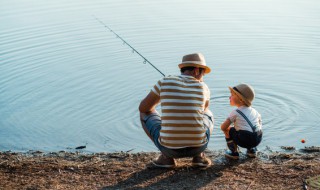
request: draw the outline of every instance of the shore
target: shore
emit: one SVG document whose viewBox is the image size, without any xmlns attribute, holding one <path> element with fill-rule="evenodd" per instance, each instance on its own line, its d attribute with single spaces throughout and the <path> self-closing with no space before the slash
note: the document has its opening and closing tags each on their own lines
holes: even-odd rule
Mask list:
<svg viewBox="0 0 320 190">
<path fill-rule="evenodd" d="M 90 154 L 78 152 L 68 152 L 62 151 L 58 152 L 46 153 L 35 151 L 31 151 L 26 153 L 4 152 L 0 152 L 0 189 L 24 189 L 28 190 L 49 189 L 161 189 L 277 189 L 320 189 L 320 147 L 307 147 L 303 150 L 294 150 L 290 147 L 284 147 L 285 151 L 281 152 L 258 153 L 258 157 L 253 159 L 249 159 L 242 153 L 239 161 L 232 161 L 225 158 L 222 151 L 214 152 L 210 151 L 206 151 L 206 155 L 212 160 L 213 165 L 207 168 L 193 168 L 191 165 L 191 158 L 177 159 L 178 166 L 173 169 L 164 169 L 154 168 L 149 162 L 158 156 L 160 152 L 136 153 L 125 152 L 107 153 L 98 153 Z"/>
</svg>

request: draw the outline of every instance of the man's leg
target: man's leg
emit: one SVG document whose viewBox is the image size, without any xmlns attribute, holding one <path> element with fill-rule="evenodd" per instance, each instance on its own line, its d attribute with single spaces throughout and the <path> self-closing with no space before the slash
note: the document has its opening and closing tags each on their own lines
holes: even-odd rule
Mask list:
<svg viewBox="0 0 320 190">
<path fill-rule="evenodd" d="M 214 124 L 214 117 L 211 111 L 209 110 L 207 110 L 204 114 L 204 118 L 203 116 L 205 127 L 207 127 L 208 128 L 210 133 L 208 138 L 210 138 L 211 133 L 212 135 Z M 209 139 L 208 140 L 209 142 Z"/>
<path fill-rule="evenodd" d="M 203 118 L 204 122 L 204 125 L 207 129 L 206 133 L 207 139 L 207 144 L 203 146 L 207 147 L 208 142 L 209 144 L 210 137 L 212 133 L 214 124 L 214 118 L 211 112 L 210 111 L 205 113 Z M 204 151 L 206 149 L 202 149 L 204 150 L 199 154 L 194 156 L 192 160 L 192 164 L 193 166 L 202 167 L 207 167 L 211 165 L 211 160 L 207 158 L 206 157 Z"/>
<path fill-rule="evenodd" d="M 161 126 L 161 117 L 159 113 L 155 110 L 152 111 L 147 113 L 140 113 L 140 119 L 142 127 L 149 138 L 154 142 L 159 138 Z"/>
<path fill-rule="evenodd" d="M 154 143 L 160 151 L 163 149 L 162 145 L 158 142 L 159 134 L 160 136 L 161 124 L 161 118 L 158 112 L 154 111 L 155 112 L 147 113 L 140 113 L 140 118 L 142 126 L 145 132 L 148 136 Z M 171 168 L 176 166 L 175 160 L 174 159 L 167 156 L 161 152 L 162 153 L 157 159 L 152 162 L 154 166 L 166 168 Z"/>
<path fill-rule="evenodd" d="M 140 119 L 142 127 L 149 138 L 153 141 L 153 139 L 150 134 L 149 130 L 148 130 L 145 122 L 144 119 L 145 118 L 148 116 L 146 113 L 140 113 Z"/>
</svg>

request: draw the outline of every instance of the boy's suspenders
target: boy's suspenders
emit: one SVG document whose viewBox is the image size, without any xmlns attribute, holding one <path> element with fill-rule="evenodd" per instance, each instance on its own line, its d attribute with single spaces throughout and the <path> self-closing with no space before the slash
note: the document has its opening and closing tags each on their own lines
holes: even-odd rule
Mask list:
<svg viewBox="0 0 320 190">
<path fill-rule="evenodd" d="M 238 109 L 236 111 L 245 119 L 252 129 L 253 133 L 257 133 L 255 134 L 260 135 L 262 134 L 262 130 L 261 132 L 260 130 L 256 132 L 256 126 L 253 126 L 253 125 L 250 121 L 245 115 L 245 114 Z"/>
</svg>

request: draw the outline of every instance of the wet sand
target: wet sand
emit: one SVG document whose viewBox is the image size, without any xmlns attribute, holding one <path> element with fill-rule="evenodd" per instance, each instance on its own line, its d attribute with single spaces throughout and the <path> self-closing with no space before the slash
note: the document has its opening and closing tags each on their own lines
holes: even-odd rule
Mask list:
<svg viewBox="0 0 320 190">
<path fill-rule="evenodd" d="M 164 169 L 154 168 L 149 162 L 158 156 L 160 152 L 136 153 L 125 152 L 107 153 L 98 153 L 90 154 L 78 152 L 59 152 L 45 153 L 37 151 L 31 151 L 26 153 L 4 152 L 0 152 L 0 189 L 26 189 L 30 190 L 43 189 L 265 189 L 320 189 L 320 147 L 314 147 L 310 149 L 298 150 L 293 150 L 288 147 L 283 147 L 288 149 L 281 152 L 277 152 L 259 153 L 257 158 L 252 159 L 248 158 L 242 153 L 239 161 L 232 161 L 225 158 L 222 151 L 218 152 L 207 151 L 206 155 L 213 161 L 213 165 L 207 168 L 195 168 L 191 166 L 191 158 L 177 159 L 178 166 L 173 169 Z"/>
</svg>

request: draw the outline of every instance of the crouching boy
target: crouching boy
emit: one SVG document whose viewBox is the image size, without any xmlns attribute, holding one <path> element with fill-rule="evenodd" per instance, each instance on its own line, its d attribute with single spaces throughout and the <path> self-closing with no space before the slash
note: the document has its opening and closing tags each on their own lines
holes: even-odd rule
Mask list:
<svg viewBox="0 0 320 190">
<path fill-rule="evenodd" d="M 224 133 L 226 138 L 227 144 L 229 150 L 226 152 L 225 156 L 232 159 L 239 159 L 238 145 L 239 146 L 247 149 L 247 157 L 255 157 L 257 149 L 256 148 L 262 140 L 262 125 L 261 116 L 251 105 L 255 95 L 254 89 L 250 85 L 246 84 L 240 84 L 234 87 L 229 87 L 231 95 L 229 96 L 230 101 L 230 105 L 238 108 L 233 110 L 228 117 L 221 126 L 221 129 Z"/>
</svg>

